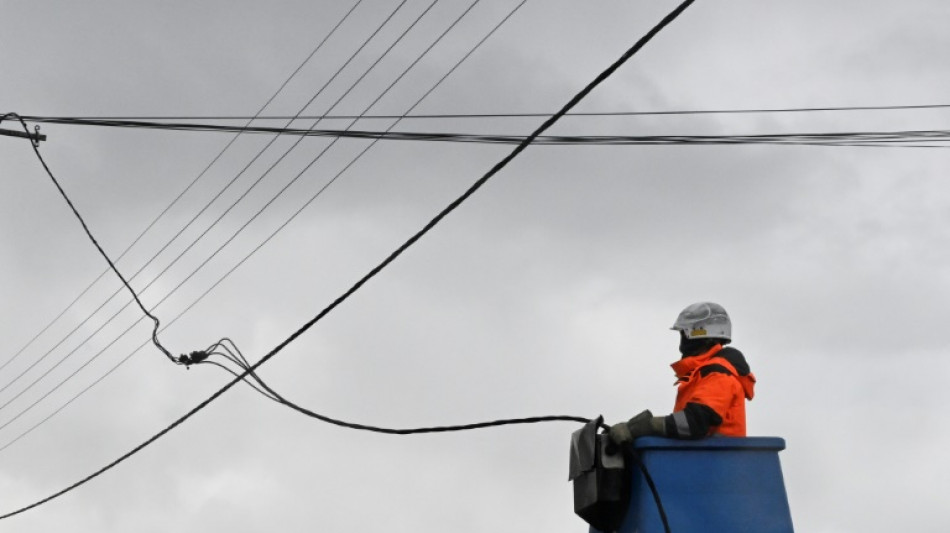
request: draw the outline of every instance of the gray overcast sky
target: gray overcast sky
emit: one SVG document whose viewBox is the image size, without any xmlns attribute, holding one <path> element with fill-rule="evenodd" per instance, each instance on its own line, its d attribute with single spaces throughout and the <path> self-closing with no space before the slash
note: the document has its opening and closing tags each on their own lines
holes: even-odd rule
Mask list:
<svg viewBox="0 0 950 533">
<path fill-rule="evenodd" d="M 749 433 L 786 438 L 782 461 L 795 527 L 807 532 L 948 531 L 949 433 L 939 378 L 950 370 L 941 329 L 950 285 L 950 155 L 943 149 L 742 146 L 532 147 L 404 256 L 261 369 L 261 375 L 284 395 L 320 413 L 367 424 L 408 428 L 557 413 L 622 420 L 645 408 L 664 414 L 672 407 L 676 336 L 667 329 L 680 309 L 695 300 L 717 300 L 733 314 L 735 341 L 759 378 L 758 396 L 749 406 Z M 569 422 L 442 435 L 396 437 L 343 430 L 300 416 L 240 386 L 130 460 L 72 493 L 3 523 L 3 531 L 455 531 L 582 531 L 566 480 Z M 255 361 L 333 300 L 511 150 L 502 146 L 381 142 L 187 313 L 173 320 L 279 227 L 367 144 L 341 140 L 308 170 L 300 172 L 331 141 L 306 138 L 268 173 L 264 173 L 297 139 L 280 138 L 253 163 L 269 137 L 243 135 L 118 263 L 131 277 L 236 176 L 234 184 L 132 281 L 168 328 L 160 337 L 175 352 L 189 352 L 230 336 Z M 0 390 L 0 514 L 34 502 L 88 475 L 169 424 L 228 381 L 225 373 L 207 365 L 184 371 L 147 345 L 150 329 L 124 293 L 93 313 L 120 285 L 108 275 L 36 340 L 30 341 L 106 268 L 24 140 L 0 140 L 0 281 L 3 297 Z M 1 111 L 32 115 L 250 115 L 258 110 L 355 2 L 3 2 Z M 656 110 L 947 103 L 950 5 L 938 0 L 701 0 L 581 104 L 580 111 Z M 554 112 L 654 24 L 677 2 L 532 0 L 416 109 L 421 113 Z M 117 257 L 225 146 L 231 135 L 44 125 L 43 155 L 106 250 Z M 718 134 L 947 128 L 950 111 L 567 118 L 551 132 L 562 134 Z M 398 3 L 366 0 L 265 111 L 272 116 L 297 113 Z M 401 114 L 518 2 L 484 0 L 371 111 Z M 334 110 L 359 114 L 469 3 L 442 0 Z M 305 111 L 324 113 L 429 2 L 409 0 L 377 37 Z M 540 119 L 405 122 L 403 130 L 527 134 Z M 187 278 L 297 174 L 301 177 L 191 278 Z M 25 436 L 10 444 L 118 365 L 111 374 Z M 262 175 L 260 184 L 224 213 Z"/>
</svg>

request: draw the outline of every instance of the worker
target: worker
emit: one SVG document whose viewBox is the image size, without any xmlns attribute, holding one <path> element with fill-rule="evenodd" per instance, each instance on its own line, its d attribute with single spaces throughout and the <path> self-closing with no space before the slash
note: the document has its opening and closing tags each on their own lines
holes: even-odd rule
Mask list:
<svg viewBox="0 0 950 533">
<path fill-rule="evenodd" d="M 609 438 L 620 445 L 629 443 L 639 436 L 653 435 L 681 439 L 697 439 L 712 435 L 742 437 L 746 436 L 745 401 L 753 399 L 755 379 L 742 353 L 733 347 L 725 346 L 732 341 L 730 318 L 722 306 L 711 302 L 699 302 L 686 307 L 679 315 L 671 329 L 679 332 L 681 359 L 671 365 L 677 378 L 677 395 L 672 414 L 656 418 L 648 409 L 627 421 L 610 426 Z"/>
</svg>

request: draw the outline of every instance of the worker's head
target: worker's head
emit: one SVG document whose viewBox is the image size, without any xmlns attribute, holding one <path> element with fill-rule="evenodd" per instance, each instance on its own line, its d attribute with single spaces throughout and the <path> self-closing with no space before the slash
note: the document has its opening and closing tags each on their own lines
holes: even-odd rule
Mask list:
<svg viewBox="0 0 950 533">
<path fill-rule="evenodd" d="M 698 302 L 690 305 L 681 311 L 671 329 L 680 332 L 680 351 L 683 356 L 688 356 L 701 354 L 716 344 L 728 344 L 731 340 L 731 320 L 723 307 L 713 302 Z"/>
</svg>

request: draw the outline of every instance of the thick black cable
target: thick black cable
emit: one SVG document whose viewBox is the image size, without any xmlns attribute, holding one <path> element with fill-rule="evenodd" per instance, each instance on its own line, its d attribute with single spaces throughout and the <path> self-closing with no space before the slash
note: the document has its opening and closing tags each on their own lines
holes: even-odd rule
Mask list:
<svg viewBox="0 0 950 533">
<path fill-rule="evenodd" d="M 304 333 L 390 264 L 485 184 L 490 179 L 527 148 L 531 141 L 553 125 L 560 118 L 618 69 L 647 43 L 691 5 L 696 0 L 685 0 L 640 39 L 633 46 L 578 93 L 559 111 L 547 119 L 521 144 L 494 166 L 459 197 L 447 206 L 419 231 L 328 306 L 251 366 L 245 374 L 256 370 Z M 14 516 L 48 502 L 80 486 L 104 473 L 140 451 L 189 419 L 242 380 L 244 375 L 235 378 L 174 422 L 122 456 L 77 482 L 37 502 L 0 516 L 0 520 Z"/>
<path fill-rule="evenodd" d="M 184 310 L 170 320 L 163 330 L 176 322 L 272 239 L 303 211 L 309 205 L 326 190 L 329 185 L 338 178 L 372 147 L 374 141 L 356 156 L 327 183 L 265 239 L 206 290 Z M 525 4 L 526 0 L 522 0 L 510 10 L 508 14 L 500 21 L 472 47 L 408 109 L 408 113 L 417 107 L 495 33 Z M 0 452 L 31 432 L 54 416 L 109 375 L 145 346 L 143 343 L 92 383 L 80 391 L 52 413 L 20 434 L 12 440 L 0 447 Z M 102 354 L 122 337 L 129 333 L 138 323 L 138 321 L 129 326 L 112 341 L 97 352 L 85 363 L 63 379 L 54 387 L 1 426 L 1 430 L 33 408 Z M 428 51 L 445 36 L 478 1 L 476 0 L 427 49 Z M 157 303 L 156 307 L 160 306 L 197 272 L 193 272 L 173 288 Z M 101 326 L 82 342 L 80 346 L 87 342 L 105 326 Z M 409 69 L 420 60 L 420 55 L 397 79 L 401 79 Z M 110 323 L 125 306 L 106 321 Z M 394 127 L 400 121 L 396 120 L 390 127 Z M 375 102 L 365 109 L 372 107 Z M 392 83 L 387 91 L 392 88 Z"/>
<path fill-rule="evenodd" d="M 261 379 L 230 339 L 223 339 L 207 352 L 202 357 L 213 355 L 216 350 L 225 350 L 217 353 L 241 368 L 242 372 L 236 372 L 225 366 L 206 358 L 198 361 L 198 364 L 212 364 L 226 370 L 237 378 L 244 380 L 264 396 L 276 402 L 317 420 L 344 428 L 393 435 L 406 435 L 462 431 L 516 424 L 526 424 L 559 421 L 577 422 L 587 424 L 591 419 L 577 416 L 560 415 L 505 419 L 467 424 L 410 428 L 392 428 L 349 422 L 317 413 L 285 398 Z M 248 377 L 254 380 L 263 391 L 248 381 Z M 233 348 L 226 346 L 226 342 L 231 344 Z"/>
<path fill-rule="evenodd" d="M 488 428 L 516 424 L 525 424 L 558 421 L 571 421 L 586 424 L 591 420 L 581 417 L 560 415 L 512 419 L 505 419 L 473 424 L 424 427 L 404 429 L 387 428 L 348 422 L 322 415 L 286 399 L 263 381 L 256 373 L 236 345 L 231 339 L 226 338 L 207 350 L 199 364 L 212 364 L 243 380 L 260 394 L 269 399 L 317 420 L 345 428 L 385 434 L 404 435 L 449 432 Z M 636 449 L 630 447 L 625 454 L 636 463 L 644 478 L 653 497 L 666 533 L 671 533 L 667 515 L 657 488 L 651 474 Z M 229 360 L 245 372 L 237 372 L 215 361 L 208 360 L 209 355 L 220 355 Z M 608 431 L 610 426 L 601 422 L 601 429 Z M 249 375 L 258 385 L 258 387 L 246 379 Z"/>
<path fill-rule="evenodd" d="M 765 114 L 829 112 L 915 110 L 950 109 L 950 104 L 921 104 L 917 105 L 843 106 L 780 108 L 712 109 L 636 111 L 578 112 L 567 113 L 566 117 L 641 116 L 731 114 Z M 112 121 L 117 123 L 143 121 L 197 120 L 201 121 L 244 120 L 248 118 L 243 116 L 225 116 L 217 115 L 195 116 L 170 115 L 162 116 L 78 116 L 74 117 L 21 115 L 28 121 L 33 122 L 72 125 L 105 125 Z M 441 113 L 437 114 L 389 115 L 336 115 L 300 116 L 296 118 L 309 120 L 319 118 L 334 120 L 359 118 L 365 120 L 389 120 L 397 118 L 412 119 L 475 119 L 498 118 L 537 118 L 550 116 L 550 113 Z M 259 120 L 286 120 L 288 116 L 259 116 Z"/>
<path fill-rule="evenodd" d="M 118 269 L 109 256 L 95 238 L 85 221 L 76 208 L 67 194 L 53 174 L 39 151 L 37 143 L 31 143 L 35 154 L 49 177 L 81 225 L 87 236 L 108 264 L 111 269 L 129 291 L 141 310 L 154 324 L 152 332 L 152 342 L 163 354 L 173 362 L 176 362 L 176 358 L 161 343 L 158 338 L 158 330 L 160 326 L 160 320 L 148 310 L 139 298 L 136 292 Z M 24 120 L 14 113 L 8 113 L 4 118 L 12 117 L 20 122 L 25 131 L 29 134 L 29 129 Z"/>
<path fill-rule="evenodd" d="M 348 422 L 322 415 L 287 400 L 281 396 L 276 399 L 282 404 L 305 415 L 330 424 L 350 429 L 393 435 L 407 435 L 463 431 L 519 424 L 527 424 L 562 421 L 571 422 L 588 423 L 591 419 L 575 416 L 557 415 L 495 420 L 491 421 L 467 424 L 410 428 L 388 428 L 363 424 Z"/>
</svg>

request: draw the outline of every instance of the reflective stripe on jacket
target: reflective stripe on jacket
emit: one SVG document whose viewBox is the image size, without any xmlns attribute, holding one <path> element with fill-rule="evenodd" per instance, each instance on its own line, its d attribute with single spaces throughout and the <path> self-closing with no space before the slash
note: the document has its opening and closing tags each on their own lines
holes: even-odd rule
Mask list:
<svg viewBox="0 0 950 533">
<path fill-rule="evenodd" d="M 668 429 L 676 429 L 672 435 L 685 438 L 715 435 L 745 437 L 746 432 L 745 401 L 753 399 L 755 379 L 741 353 L 734 348 L 717 345 L 705 353 L 695 356 L 685 357 L 671 365 L 677 377 L 678 390 L 673 412 L 669 419 Z M 705 408 L 711 409 L 717 416 L 710 414 L 701 426 L 706 434 L 697 434 L 696 412 L 709 411 Z"/>
</svg>

